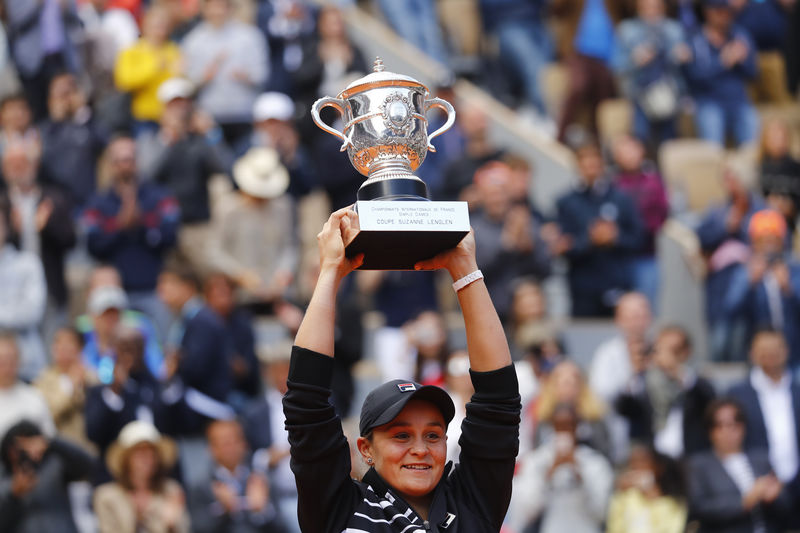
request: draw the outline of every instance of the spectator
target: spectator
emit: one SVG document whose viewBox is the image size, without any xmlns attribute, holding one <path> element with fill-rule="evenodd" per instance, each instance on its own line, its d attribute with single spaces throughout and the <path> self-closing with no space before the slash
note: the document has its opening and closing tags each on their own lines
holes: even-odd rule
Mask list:
<svg viewBox="0 0 800 533">
<path fill-rule="evenodd" d="M 385 323 L 374 331 L 374 351 L 383 381 L 403 376 L 409 377 L 415 375 L 416 355 L 404 328 L 422 313 L 439 310 L 436 294 L 435 274 L 431 272 L 375 271 L 358 272 L 357 282 L 359 291 L 363 294 L 372 297 L 374 309 L 385 317 Z"/>
<path fill-rule="evenodd" d="M 751 531 L 764 531 L 768 533 L 780 531 L 778 524 L 783 510 L 788 503 L 780 482 L 772 471 L 766 452 L 761 450 L 744 451 L 742 446 L 746 429 L 745 415 L 737 402 L 721 398 L 710 405 L 707 412 L 708 430 L 713 450 L 689 457 L 689 499 L 690 513 L 700 524 L 700 532 L 713 531 L 729 533 Z"/>
<path fill-rule="evenodd" d="M 700 138 L 724 145 L 727 133 L 731 133 L 738 146 L 756 140 L 758 133 L 758 116 L 746 92 L 746 83 L 757 76 L 756 54 L 754 46 L 747 32 L 734 25 L 734 16 L 729 0 L 704 0 L 705 23 L 702 30 L 693 34 L 689 42 L 692 52 L 692 59 L 687 65 L 686 72 L 690 90 L 696 106 L 695 123 Z"/>
<path fill-rule="evenodd" d="M 211 214 L 209 183 L 214 175 L 224 171 L 225 150 L 220 139 L 213 143 L 195 126 L 199 112 L 195 111 L 191 98 L 193 90 L 192 84 L 185 79 L 173 78 L 161 85 L 158 94 L 164 107 L 158 132 L 140 139 L 138 151 L 145 159 L 142 169 L 145 177 L 165 187 L 176 199 L 180 207 L 181 219 L 178 237 L 179 253 L 197 270 L 204 273 L 209 269 L 207 252 L 204 248 L 210 237 L 211 228 L 209 223 Z"/>
<path fill-rule="evenodd" d="M 628 293 L 619 299 L 615 313 L 615 323 L 618 333 L 612 338 L 602 343 L 594 353 L 589 370 L 589 383 L 592 390 L 608 405 L 613 405 L 620 394 L 624 392 L 634 377 L 646 370 L 647 360 L 648 332 L 652 323 L 652 315 L 648 300 L 640 293 Z M 608 418 L 613 463 L 618 464 L 627 459 L 630 429 L 626 420 L 614 412 Z"/>
<path fill-rule="evenodd" d="M 32 114 L 27 101 L 24 95 L 20 93 L 14 93 L 5 97 L 0 100 L 0 156 L 8 145 L 17 141 L 28 141 L 32 143 L 39 141 L 39 133 L 36 128 L 32 125 Z"/>
<path fill-rule="evenodd" d="M 140 420 L 166 428 L 161 396 L 161 388 L 157 380 L 148 369 L 144 361 L 144 339 L 137 330 L 123 326 L 116 329 L 113 348 L 115 357 L 111 382 L 91 387 L 87 392 L 85 412 L 87 437 L 98 447 L 101 457 L 105 457 L 108 448 L 118 436 L 125 425 L 135 420 Z M 107 480 L 101 471 L 100 477 L 103 481 Z"/>
<path fill-rule="evenodd" d="M 509 517 L 511 525 L 518 532 L 541 518 L 539 532 L 544 533 L 570 531 L 576 533 L 600 532 L 605 518 L 606 508 L 612 489 L 613 477 L 611 466 L 601 454 L 577 442 L 576 433 L 580 420 L 574 408 L 567 406 L 557 406 L 553 412 L 552 422 L 555 434 L 553 439 L 521 457 L 521 468 L 515 477 Z"/>
<path fill-rule="evenodd" d="M 461 434 L 461 424 L 466 416 L 466 406 L 475 392 L 469 373 L 469 357 L 466 350 L 456 350 L 450 354 L 447 360 L 445 382 L 446 390 L 453 399 L 455 408 L 454 423 L 448 426 L 447 435 L 447 460 L 458 464 L 461 450 L 459 442 Z"/>
<path fill-rule="evenodd" d="M 235 421 L 213 421 L 206 431 L 212 459 L 201 485 L 191 495 L 192 514 L 195 530 L 199 532 L 276 533 L 285 531 L 270 498 L 270 491 L 265 462 L 257 459 L 265 459 L 264 453 L 252 458 L 248 456 L 247 445 L 241 425 Z"/>
<path fill-rule="evenodd" d="M 542 288 L 534 278 L 522 278 L 514 283 L 511 288 L 512 296 L 509 329 L 509 335 L 514 359 L 518 361 L 524 351 L 547 340 L 559 338 L 559 323 L 549 317 L 547 300 Z M 523 390 L 525 387 L 521 385 L 523 404 L 526 397 Z"/>
<path fill-rule="evenodd" d="M 448 55 L 440 27 L 438 14 L 435 0 L 379 0 L 377 3 L 387 22 L 398 36 L 421 50 L 430 58 L 442 64 L 446 64 Z"/>
<path fill-rule="evenodd" d="M 145 363 L 152 376 L 159 377 L 163 375 L 163 355 L 150 320 L 142 313 L 130 309 L 127 296 L 119 285 L 101 285 L 90 289 L 87 305 L 87 314 L 78 318 L 77 323 L 84 340 L 82 354 L 83 362 L 96 374 L 102 383 L 109 384 L 113 378 L 115 356 L 114 349 L 115 336 L 120 325 L 138 330 L 142 335 L 145 343 Z"/>
<path fill-rule="evenodd" d="M 733 271 L 723 304 L 731 319 L 742 319 L 749 339 L 758 328 L 767 326 L 782 332 L 786 338 L 790 351 L 790 367 L 800 367 L 800 264 L 789 254 L 783 251 L 787 230 L 783 216 L 775 211 L 765 210 L 756 213 L 751 217 L 749 230 L 752 248 L 752 254 L 747 264 L 738 264 Z"/>
<path fill-rule="evenodd" d="M 5 432 L 0 447 L 3 468 L 0 477 L 0 530 L 11 533 L 57 532 L 62 533 L 78 533 L 73 518 L 67 486 L 70 482 L 87 477 L 93 466 L 94 460 L 79 448 L 59 439 L 46 437 L 38 425 L 28 420 L 22 420 Z"/>
<path fill-rule="evenodd" d="M 344 17 L 340 9 L 332 5 L 322 7 L 317 16 L 315 38 L 305 40 L 302 55 L 303 60 L 292 74 L 292 95 L 303 112 L 311 107 L 312 103 L 319 97 L 326 94 L 338 94 L 348 83 L 368 71 L 368 65 L 361 50 L 352 41 L 348 35 Z M 403 17 L 415 16 L 410 13 L 405 13 Z"/>
<path fill-rule="evenodd" d="M 497 148 L 489 139 L 489 123 L 486 111 L 477 106 L 458 106 L 457 125 L 463 133 L 464 141 L 463 156 L 454 158 L 445 168 L 442 188 L 438 200 L 451 201 L 460 200 L 469 202 L 471 211 L 475 209 L 479 204 L 480 199 L 473 184 L 473 179 L 478 169 L 488 163 L 501 159 L 504 154 L 502 150 Z"/>
<path fill-rule="evenodd" d="M 61 327 L 55 333 L 51 348 L 52 364 L 42 372 L 34 384 L 45 400 L 55 423 L 56 430 L 60 437 L 80 446 L 88 452 L 93 454 L 97 451 L 86 436 L 86 424 L 84 411 L 87 389 L 96 383 L 96 378 L 89 369 L 85 367 L 81 360 L 81 349 L 83 345 L 83 338 L 80 332 L 70 327 Z"/>
<path fill-rule="evenodd" d="M 614 96 L 616 91 L 613 77 L 609 67 L 612 58 L 614 42 L 614 24 L 621 14 L 617 12 L 620 6 L 615 2 L 604 0 L 557 0 L 552 3 L 552 11 L 563 20 L 564 29 L 563 36 L 562 55 L 566 60 L 569 78 L 568 90 L 559 123 L 558 139 L 565 141 L 568 127 L 573 124 L 582 108 L 588 107 L 591 134 L 597 135 L 596 115 L 599 102 Z"/>
<path fill-rule="evenodd" d="M 790 30 L 790 16 L 796 0 L 766 0 L 762 1 L 740 0 L 731 0 L 731 6 L 734 11 L 736 23 L 750 34 L 757 53 L 758 78 L 753 85 L 754 98 L 759 102 L 778 104 L 790 104 L 793 100 L 788 88 L 786 67 L 782 53 Z"/>
<path fill-rule="evenodd" d="M 684 89 L 680 69 L 682 65 L 690 60 L 692 54 L 684 41 L 683 30 L 677 21 L 665 17 L 665 0 L 637 0 L 637 17 L 622 21 L 617 28 L 614 67 L 621 80 L 624 94 L 634 105 L 633 134 L 643 143 L 655 148 L 663 141 L 673 139 L 676 134 L 676 122 L 681 96 Z"/>
<path fill-rule="evenodd" d="M 613 143 L 613 156 L 617 171 L 614 181 L 618 188 L 629 195 L 633 200 L 644 226 L 644 238 L 645 242 L 640 255 L 632 261 L 632 269 L 634 277 L 634 289 L 646 295 L 653 307 L 657 308 L 659 281 L 659 275 L 656 257 L 656 238 L 669 213 L 669 206 L 666 188 L 655 164 L 644 159 L 646 149 L 640 140 L 628 135 L 623 135 Z M 639 0 L 643 2 L 661 1 L 659 0 Z"/>
<path fill-rule="evenodd" d="M 187 34 L 182 43 L 182 49 L 186 64 L 186 74 L 199 87 L 198 104 L 201 109 L 211 114 L 222 128 L 226 141 L 232 146 L 249 135 L 253 105 L 268 78 L 268 52 L 266 42 L 260 31 L 251 25 L 233 19 L 231 0 L 208 0 L 203 3 L 202 12 L 203 21 Z"/>
<path fill-rule="evenodd" d="M 288 192 L 293 198 L 297 199 L 311 191 L 316 185 L 317 180 L 313 164 L 310 155 L 302 144 L 298 130 L 294 125 L 295 105 L 291 98 L 285 94 L 276 92 L 268 92 L 259 96 L 255 103 L 253 111 L 253 126 L 254 130 L 251 146 L 273 149 L 277 151 L 281 163 L 287 170 L 289 174 L 289 181 Z"/>
<path fill-rule="evenodd" d="M 11 227 L 8 208 L 0 202 L 0 330 L 4 330 L 15 336 L 20 357 L 19 364 L 20 377 L 27 382 L 33 380 L 46 364 L 46 356 L 39 329 L 45 310 L 47 297 L 45 276 L 40 259 L 31 252 L 17 250 L 8 240 Z"/>
<path fill-rule="evenodd" d="M 158 293 L 161 299 L 173 314 L 175 318 L 170 328 L 165 346 L 166 358 L 166 376 L 171 382 L 167 392 L 173 400 L 182 399 L 182 403 L 179 407 L 180 418 L 172 429 L 179 435 L 198 437 L 208 419 L 233 419 L 234 412 L 226 403 L 231 390 L 232 381 L 229 361 L 226 350 L 226 332 L 221 318 L 203 303 L 200 296 L 200 283 L 192 271 L 186 267 L 175 265 L 165 268 L 159 276 Z M 182 470 L 186 462 L 191 460 L 181 452 Z"/>
<path fill-rule="evenodd" d="M 224 274 L 218 273 L 207 277 L 204 283 L 204 292 L 206 303 L 223 321 L 226 332 L 226 352 L 229 357 L 230 372 L 233 380 L 232 387 L 234 397 L 230 398 L 231 403 L 238 407 L 243 407 L 246 399 L 254 397 L 259 393 L 260 386 L 258 362 L 255 350 L 255 334 L 252 322 L 252 317 L 244 309 L 236 307 L 234 282 Z"/>
<path fill-rule="evenodd" d="M 286 168 L 281 165 L 277 151 L 267 148 L 252 148 L 234 165 L 234 178 L 239 190 L 230 194 L 221 205 L 214 218 L 212 239 L 206 244 L 210 262 L 237 282 L 244 290 L 244 299 L 249 303 L 271 306 L 283 297 L 293 280 L 298 263 L 298 250 L 295 231 L 294 201 L 286 194 L 289 178 Z"/>
<path fill-rule="evenodd" d="M 28 420 L 32 422 L 47 435 L 51 436 L 55 434 L 55 428 L 51 414 L 44 399 L 36 389 L 20 380 L 19 371 L 20 362 L 19 351 L 15 337 L 4 332 L 0 337 L 0 405 L 4 406 L 0 413 L 0 435 L 4 435 L 12 426 L 21 421 Z"/>
<path fill-rule="evenodd" d="M 663 454 L 675 458 L 696 453 L 708 449 L 708 443 L 702 415 L 715 396 L 715 391 L 711 383 L 696 374 L 689 364 L 692 353 L 692 343 L 687 332 L 679 326 L 666 326 L 660 330 L 654 345 L 652 362 L 645 372 L 634 377 L 629 389 L 617 398 L 615 408 L 629 420 L 631 440 L 647 443 Z"/>
<path fill-rule="evenodd" d="M 784 120 L 777 118 L 765 121 L 762 131 L 760 146 L 760 187 L 768 205 L 784 215 L 790 235 L 795 232 L 797 217 L 800 212 L 800 162 L 790 154 L 789 149 L 791 138 L 791 132 L 788 125 Z"/>
<path fill-rule="evenodd" d="M 20 250 L 37 255 L 41 260 L 47 286 L 48 298 L 43 330 L 48 340 L 55 329 L 52 324 L 66 321 L 68 291 L 65 277 L 64 264 L 65 256 L 77 241 L 72 218 L 72 209 L 68 199 L 62 191 L 51 186 L 41 186 L 36 181 L 39 165 L 38 146 L 21 141 L 7 145 L 2 157 L 6 190 L 4 194 L 10 207 L 11 223 L 9 230 L 11 240 Z"/>
<path fill-rule="evenodd" d="M 508 65 L 511 75 L 522 85 L 522 93 L 528 105 L 532 106 L 540 119 L 545 119 L 547 114 L 540 88 L 540 81 L 544 67 L 551 61 L 553 54 L 553 43 L 546 20 L 547 0 L 480 0 L 482 24 L 486 32 L 498 40 L 500 59 Z"/>
<path fill-rule="evenodd" d="M 179 221 L 179 210 L 175 200 L 157 185 L 139 182 L 136 155 L 136 146 L 132 138 L 121 135 L 109 144 L 108 155 L 111 172 L 111 186 L 108 191 L 94 195 L 82 217 L 87 232 L 89 252 L 97 259 L 112 264 L 120 272 L 123 287 L 134 305 L 157 320 L 165 314 L 154 293 L 158 275 L 163 265 L 163 257 L 175 244 Z"/>
<path fill-rule="evenodd" d="M 800 491 L 800 424 L 800 387 L 792 378 L 787 368 L 788 347 L 785 339 L 780 332 L 765 330 L 756 335 L 751 345 L 750 356 L 753 366 L 747 379 L 731 389 L 730 395 L 740 403 L 745 424 L 744 447 L 747 452 L 758 450 L 768 451 L 770 463 L 779 481 L 788 485 L 797 503 Z"/>
<path fill-rule="evenodd" d="M 290 532 L 300 533 L 297 512 L 298 496 L 294 476 L 290 468 L 290 450 L 289 439 L 282 407 L 282 400 L 288 389 L 287 382 L 290 364 L 291 340 L 282 340 L 269 345 L 259 346 L 258 354 L 264 391 L 245 413 L 243 423 L 248 442 L 257 455 L 267 453 L 268 459 L 271 498 L 277 507 L 281 520 Z"/>
<path fill-rule="evenodd" d="M 78 85 L 76 77 L 68 73 L 56 75 L 50 83 L 48 101 L 48 115 L 40 125 L 42 145 L 42 180 L 60 186 L 68 193 L 73 207 L 82 208 L 96 191 L 96 163 L 106 143 L 105 133 L 94 119 L 91 109 L 87 104 L 85 95 Z"/>
<path fill-rule="evenodd" d="M 175 76 L 180 75 L 181 63 L 180 50 L 177 45 L 168 40 L 170 23 L 166 7 L 153 6 L 146 12 L 142 26 L 142 37 L 133 45 L 121 51 L 117 57 L 114 72 L 115 83 L 119 90 L 131 93 L 132 98 L 131 105 L 132 116 L 136 120 L 135 129 L 137 133 L 156 129 L 163 109 L 162 103 L 158 97 L 158 90 L 162 83 Z"/>
<path fill-rule="evenodd" d="M 40 121 L 47 115 L 47 91 L 53 77 L 63 70 L 79 72 L 81 68 L 79 45 L 83 38 L 83 30 L 77 13 L 75 0 L 44 0 L 37 2 L 31 2 L 27 0 L 5 0 L 4 5 L 4 15 L 10 40 L 12 55 L 27 97 L 35 118 Z"/>
<path fill-rule="evenodd" d="M 114 481 L 97 488 L 94 497 L 94 506 L 100 533 L 186 533 L 191 531 L 183 490 L 177 482 L 167 477 L 167 473 L 176 461 L 177 450 L 174 442 L 162 436 L 154 426 L 145 422 L 137 421 L 126 424 L 109 450 L 106 459 L 108 468 L 114 476 Z"/>
<path fill-rule="evenodd" d="M 476 237 L 483 244 L 477 251 L 477 259 L 498 314 L 503 322 L 508 320 L 511 309 L 511 281 L 523 276 L 532 276 L 542 280 L 550 274 L 550 259 L 549 254 L 539 234 L 539 228 L 529 208 L 523 205 L 513 205 L 510 191 L 512 171 L 505 163 L 493 162 L 481 167 L 475 174 L 475 189 L 481 200 L 481 209 L 470 218 Z"/>
<path fill-rule="evenodd" d="M 563 361 L 556 364 L 545 380 L 541 393 L 531 407 L 535 407 L 534 420 L 533 442 L 536 447 L 553 439 L 555 431 L 554 424 L 555 411 L 557 407 L 565 405 L 575 410 L 580 420 L 574 434 L 578 443 L 588 446 L 607 457 L 611 455 L 609 436 L 605 420 L 607 409 L 602 400 L 590 389 L 580 368 L 573 361 Z"/>
<path fill-rule="evenodd" d="M 414 353 L 415 367 L 413 374 L 413 380 L 424 385 L 433 385 L 441 387 L 445 386 L 447 360 L 450 353 L 447 332 L 443 316 L 434 310 L 424 311 L 403 327 L 408 337 L 408 342 Z"/>
<path fill-rule="evenodd" d="M 635 205 L 628 195 L 619 190 L 606 176 L 599 147 L 590 141 L 578 148 L 576 154 L 581 181 L 577 189 L 561 197 L 557 202 L 558 222 L 564 237 L 560 248 L 569 262 L 568 278 L 572 305 L 572 316 L 579 317 L 610 315 L 616 300 L 622 293 L 631 288 L 630 265 L 632 259 L 644 251 L 642 224 Z"/>
<path fill-rule="evenodd" d="M 685 484 L 680 466 L 668 458 L 645 446 L 638 445 L 633 448 L 626 470 L 618 477 L 616 489 L 612 497 L 608 512 L 607 533 L 638 533 L 646 531 L 658 531 L 664 533 L 681 533 L 685 531 L 688 511 Z"/>
<path fill-rule="evenodd" d="M 711 356 L 713 360 L 742 360 L 746 357 L 742 347 L 744 343 L 744 328 L 739 324 L 733 322 L 726 316 L 724 305 L 717 304 L 725 300 L 732 275 L 739 264 L 747 262 L 749 258 L 749 245 L 748 229 L 752 215 L 765 207 L 763 200 L 747 188 L 731 168 L 724 168 L 722 179 L 727 196 L 725 203 L 713 207 L 704 214 L 697 231 L 703 253 L 707 258 L 708 271 L 705 288 L 707 305 L 706 314 L 710 332 Z"/>
</svg>

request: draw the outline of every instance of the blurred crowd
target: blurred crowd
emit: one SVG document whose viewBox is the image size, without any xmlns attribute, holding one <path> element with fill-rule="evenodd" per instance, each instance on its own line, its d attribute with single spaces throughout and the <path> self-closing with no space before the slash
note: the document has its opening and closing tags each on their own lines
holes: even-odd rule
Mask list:
<svg viewBox="0 0 800 533">
<path fill-rule="evenodd" d="M 513 350 L 523 404 L 519 464 L 506 526 L 509 533 L 544 532 L 764 532 L 800 530 L 800 272 L 797 224 L 800 196 L 797 109 L 798 14 L 794 0 L 615 1 L 611 0 L 475 0 L 462 3 L 481 16 L 479 68 L 467 68 L 449 20 L 440 19 L 433 0 L 384 0 L 361 3 L 444 67 L 433 92 L 457 106 L 457 121 L 419 170 L 434 200 L 467 200 L 478 246 L 477 259 Z M 316 233 L 331 211 L 351 204 L 362 181 L 333 138 L 312 125 L 309 105 L 371 71 L 368 59 L 347 33 L 346 18 L 355 1 L 321 6 L 302 0 L 6 0 L 0 2 L 0 508 L 0 532 L 297 532 L 297 500 L 282 409 L 291 345 L 316 276 Z M 457 462 L 460 422 L 472 391 L 449 284 L 433 272 L 363 272 L 348 278 L 338 303 L 333 403 L 345 420 L 357 412 L 357 379 L 409 378 L 448 389 L 458 412 L 448 431 L 449 458 Z M 458 76 L 478 82 L 540 130 L 566 142 L 574 155 L 576 184 L 550 207 L 535 203 L 537 174 L 529 159 L 493 142 L 486 110 L 459 100 L 454 89 Z M 657 258 L 658 239 L 675 219 L 696 245 L 706 292 L 709 354 L 697 354 L 686 328 L 658 320 L 663 277 Z M 700 209 L 676 195 L 664 175 L 663 153 L 674 138 L 695 135 L 721 150 L 752 155 L 703 177 L 723 193 Z M 574 358 L 565 334 L 573 319 L 605 319 L 615 335 L 597 347 L 588 365 Z M 619 90 L 631 111 L 630 127 L 609 139 L 597 120 L 599 107 Z M 567 80 L 558 115 L 547 103 L 546 69 L 561 69 Z M 555 312 L 546 285 L 559 276 L 566 281 L 570 318 Z M 746 364 L 745 377 L 732 386 L 700 361 Z M 787 110 L 776 118 L 757 111 L 764 101 Z M 366 469 L 354 458 L 353 476 Z M 323 112 L 332 126 L 341 118 Z"/>
</svg>

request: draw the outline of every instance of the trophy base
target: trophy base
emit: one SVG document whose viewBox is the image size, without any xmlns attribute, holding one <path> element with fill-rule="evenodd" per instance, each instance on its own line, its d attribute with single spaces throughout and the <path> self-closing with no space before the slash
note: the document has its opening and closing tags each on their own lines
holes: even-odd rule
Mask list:
<svg viewBox="0 0 800 533">
<path fill-rule="evenodd" d="M 400 177 L 396 178 L 380 179 L 372 182 L 368 181 L 364 182 L 357 192 L 357 199 L 360 201 L 379 201 L 387 200 L 428 201 L 427 185 L 420 178 L 412 177 L 404 178 Z"/>
<path fill-rule="evenodd" d="M 346 255 L 351 258 L 363 252 L 364 261 L 359 270 L 413 270 L 415 264 L 456 246 L 470 231 L 467 202 L 434 202 L 424 201 L 357 201 L 355 208 L 359 216 L 358 233 L 346 244 Z"/>
</svg>

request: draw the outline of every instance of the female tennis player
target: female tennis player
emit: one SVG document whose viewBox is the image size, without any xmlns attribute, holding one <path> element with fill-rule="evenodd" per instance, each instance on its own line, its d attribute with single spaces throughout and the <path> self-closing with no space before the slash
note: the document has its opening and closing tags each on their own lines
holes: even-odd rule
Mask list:
<svg viewBox="0 0 800 533">
<path fill-rule="evenodd" d="M 333 213 L 319 234 L 320 272 L 316 288 L 295 340 L 284 407 L 291 448 L 291 466 L 297 481 L 299 522 L 303 533 L 382 532 L 499 532 L 509 503 L 518 441 L 520 402 L 517 380 L 504 332 L 475 261 L 475 243 L 472 232 L 455 248 L 414 266 L 418 269 L 447 269 L 452 277 L 464 317 L 474 392 L 462 425 L 459 464 L 446 463 L 446 429 L 454 414 L 454 404 L 443 388 L 423 386 L 404 377 L 381 385 L 368 394 L 361 411 L 357 449 L 369 469 L 361 480 L 351 480 L 350 452 L 339 419 L 328 400 L 333 369 L 335 301 L 340 282 L 363 262 L 363 257 L 345 258 L 345 243 L 353 231 L 356 214 L 347 208 Z"/>
</svg>

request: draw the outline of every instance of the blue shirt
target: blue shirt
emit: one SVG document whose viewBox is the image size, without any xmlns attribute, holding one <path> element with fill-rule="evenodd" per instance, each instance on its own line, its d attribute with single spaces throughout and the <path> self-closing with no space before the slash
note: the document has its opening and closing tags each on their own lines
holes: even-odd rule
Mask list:
<svg viewBox="0 0 800 533">
<path fill-rule="evenodd" d="M 576 51 L 584 55 L 608 62 L 612 57 L 614 42 L 614 26 L 603 0 L 586 0 L 576 34 L 574 44 Z"/>
</svg>

